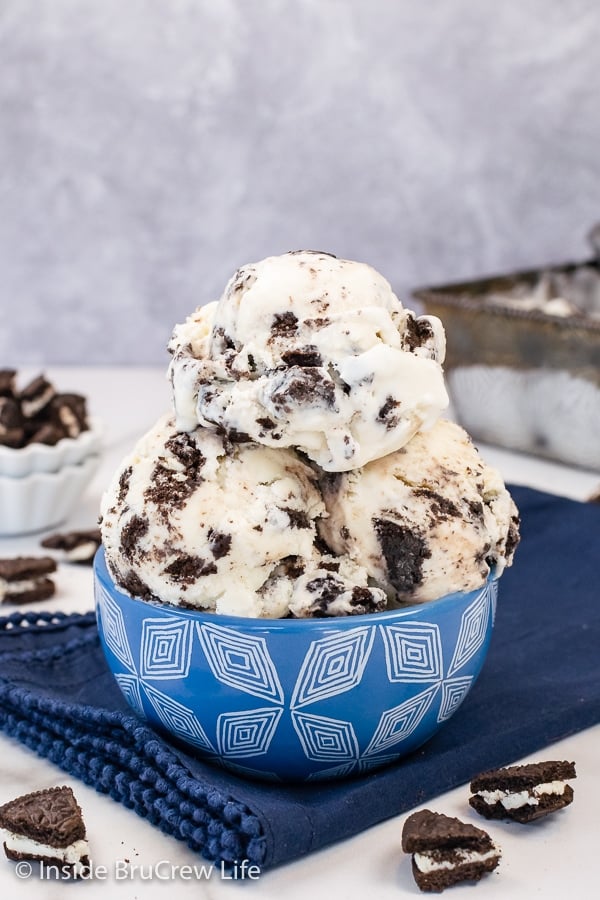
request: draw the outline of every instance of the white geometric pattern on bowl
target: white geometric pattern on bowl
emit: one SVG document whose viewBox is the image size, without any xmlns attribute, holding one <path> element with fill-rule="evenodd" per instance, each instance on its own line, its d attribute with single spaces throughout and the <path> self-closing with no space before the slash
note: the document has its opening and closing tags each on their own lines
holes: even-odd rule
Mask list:
<svg viewBox="0 0 600 900">
<path fill-rule="evenodd" d="M 209 665 L 216 679 L 234 688 L 268 700 L 283 702 L 283 691 L 274 665 L 267 650 L 265 638 L 260 637 L 248 638 L 237 633 L 234 635 L 227 629 L 217 625 L 206 624 L 201 626 L 197 623 L 197 632 Z"/>
</svg>

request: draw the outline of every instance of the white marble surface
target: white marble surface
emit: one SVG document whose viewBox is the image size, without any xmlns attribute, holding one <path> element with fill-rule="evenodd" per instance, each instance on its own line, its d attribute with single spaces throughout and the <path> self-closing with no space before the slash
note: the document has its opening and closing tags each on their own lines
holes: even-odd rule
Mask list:
<svg viewBox="0 0 600 900">
<path fill-rule="evenodd" d="M 419 896 L 410 871 L 410 859 L 401 852 L 400 838 L 404 815 L 388 820 L 355 837 L 283 867 L 263 873 L 257 880 L 226 880 L 217 867 L 207 874 L 206 863 L 175 839 L 169 838 L 117 803 L 72 779 L 13 740 L 0 736 L 0 804 L 23 793 L 63 783 L 71 784 L 85 814 L 95 879 L 71 890 L 85 890 L 87 897 L 146 898 L 195 896 L 210 899 L 245 895 L 290 900 L 336 896 L 352 900 L 368 896 L 392 900 L 399 895 Z M 597 848 L 597 811 L 600 807 L 600 725 L 567 739 L 532 758 L 570 758 L 577 762 L 578 779 L 574 782 L 575 800 L 570 808 L 528 827 L 507 823 L 488 823 L 488 828 L 503 848 L 503 858 L 498 869 L 476 888 L 489 898 L 510 896 L 512 900 L 563 900 L 567 896 L 588 898 L 595 875 Z M 94 524 L 101 490 L 117 462 L 139 435 L 168 407 L 169 394 L 163 368 L 54 368 L 46 371 L 62 389 L 78 389 L 89 395 L 92 412 L 107 423 L 104 461 L 68 526 L 85 527 Z M 584 500 L 599 485 L 600 476 L 488 447 L 481 449 L 487 459 L 500 468 L 506 479 Z M 93 607 L 91 570 L 61 565 L 56 577 L 57 595 L 42 608 L 82 612 Z M 0 858 L 0 896 L 49 900 L 66 897 L 64 884 L 34 876 L 19 878 L 14 864 Z M 478 823 L 466 802 L 467 790 L 462 787 L 428 802 L 428 807 Z M 39 552 L 39 535 L 0 540 L 0 555 Z M 453 887 L 451 897 L 471 897 L 472 886 Z"/>
</svg>

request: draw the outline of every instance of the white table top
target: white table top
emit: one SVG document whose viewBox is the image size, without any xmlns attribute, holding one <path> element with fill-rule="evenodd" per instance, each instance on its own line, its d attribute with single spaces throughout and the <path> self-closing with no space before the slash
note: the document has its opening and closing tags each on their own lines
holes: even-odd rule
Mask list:
<svg viewBox="0 0 600 900">
<path fill-rule="evenodd" d="M 383 900 L 420 894 L 411 875 L 410 858 L 402 853 L 399 841 L 406 813 L 296 862 L 264 873 L 256 880 L 235 881 L 209 865 L 180 842 L 166 836 L 124 807 L 81 783 L 12 740 L 0 735 L 0 804 L 31 791 L 66 783 L 71 784 L 85 816 L 95 877 L 84 889 L 89 900 L 108 895 L 119 898 L 182 897 L 188 893 L 215 900 L 234 896 L 243 882 L 246 896 L 290 900 L 321 899 L 332 895 L 347 900 L 369 896 Z M 600 724 L 523 761 L 554 758 L 576 761 L 575 801 L 568 809 L 526 827 L 511 823 L 486 823 L 471 812 L 467 802 L 468 788 L 461 787 L 426 803 L 427 807 L 484 826 L 501 846 L 504 854 L 498 869 L 477 886 L 482 896 L 529 900 L 532 896 L 552 900 L 591 897 L 597 866 L 598 812 L 600 805 Z M 105 452 L 101 466 L 65 529 L 91 527 L 96 523 L 99 497 L 116 465 L 142 433 L 170 406 L 169 391 L 164 368 L 68 368 L 47 368 L 46 373 L 62 390 L 77 390 L 88 395 L 91 413 L 106 423 Z M 481 454 L 501 471 L 505 480 L 584 500 L 600 486 L 600 475 L 484 446 Z M 81 612 L 94 608 L 91 569 L 62 565 L 55 577 L 57 596 L 39 605 L 39 609 Z M 66 896 L 58 882 L 40 881 L 38 875 L 19 879 L 14 864 L 0 857 L 0 895 L 41 900 Z M 0 556 L 41 553 L 38 535 L 0 540 Z M 471 897 L 472 884 L 452 887 L 452 898 Z"/>
</svg>

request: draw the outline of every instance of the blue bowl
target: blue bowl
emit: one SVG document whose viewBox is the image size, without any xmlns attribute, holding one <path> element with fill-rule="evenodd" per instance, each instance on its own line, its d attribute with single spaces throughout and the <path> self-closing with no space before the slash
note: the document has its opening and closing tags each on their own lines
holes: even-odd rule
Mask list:
<svg viewBox="0 0 600 900">
<path fill-rule="evenodd" d="M 110 577 L 101 548 L 95 559 L 95 593 L 99 632 L 106 659 L 127 701 L 152 727 L 191 752 L 244 776 L 280 781 L 334 779 L 367 772 L 399 759 L 427 741 L 459 708 L 479 674 L 488 649 L 495 613 L 498 580 L 491 579 L 484 587 L 470 593 L 455 593 L 423 605 L 353 617 L 298 619 L 256 619 L 218 615 L 144 601 L 121 592 Z"/>
</svg>

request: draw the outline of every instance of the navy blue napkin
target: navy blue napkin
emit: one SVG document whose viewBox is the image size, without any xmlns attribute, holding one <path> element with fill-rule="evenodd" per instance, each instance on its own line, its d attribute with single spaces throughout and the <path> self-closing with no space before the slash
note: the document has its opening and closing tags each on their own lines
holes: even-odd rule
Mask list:
<svg viewBox="0 0 600 900">
<path fill-rule="evenodd" d="M 405 811 L 467 781 L 486 768 L 505 765 L 600 721 L 600 505 L 581 503 L 516 486 L 511 489 L 522 515 L 522 540 L 514 566 L 502 576 L 496 623 L 489 655 L 480 678 L 458 712 L 427 745 L 388 769 L 350 780 L 309 786 L 278 786 L 247 781 L 188 756 L 146 727 L 129 709 L 104 662 L 93 613 L 82 615 L 17 613 L 0 620 L 0 728 L 70 774 L 114 798 L 208 858 L 226 865 L 244 858 L 264 869 L 297 858 Z"/>
</svg>

